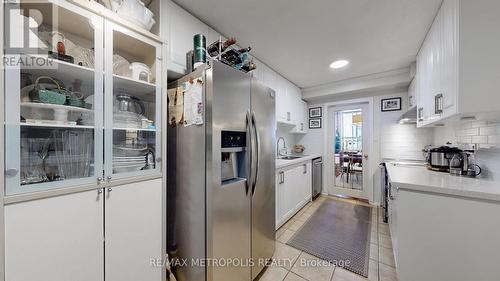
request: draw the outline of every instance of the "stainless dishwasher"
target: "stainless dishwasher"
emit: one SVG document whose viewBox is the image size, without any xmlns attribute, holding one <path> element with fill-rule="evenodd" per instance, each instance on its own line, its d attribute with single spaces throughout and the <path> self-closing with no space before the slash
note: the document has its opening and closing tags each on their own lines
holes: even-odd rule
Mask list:
<svg viewBox="0 0 500 281">
<path fill-rule="evenodd" d="M 323 164 L 322 159 L 323 158 L 319 157 L 312 160 L 312 195 L 313 199 L 317 197 L 322 191 L 322 174 Z"/>
</svg>

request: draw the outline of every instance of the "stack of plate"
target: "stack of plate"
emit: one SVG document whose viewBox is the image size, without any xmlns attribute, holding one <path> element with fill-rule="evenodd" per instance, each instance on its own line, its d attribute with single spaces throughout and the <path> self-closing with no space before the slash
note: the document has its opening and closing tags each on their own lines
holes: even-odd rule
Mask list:
<svg viewBox="0 0 500 281">
<path fill-rule="evenodd" d="M 116 156 L 114 157 L 113 158 L 113 172 L 116 173 L 122 173 L 126 172 L 139 171 L 145 167 L 147 163 L 146 158 L 146 156 Z"/>
<path fill-rule="evenodd" d="M 114 127 L 123 128 L 142 128 L 142 121 L 145 117 L 136 113 L 127 111 L 115 111 L 114 114 L 113 119 Z"/>
<path fill-rule="evenodd" d="M 148 146 L 143 144 L 127 144 L 126 142 L 122 142 L 122 143 L 118 145 L 114 145 L 113 150 L 113 169 L 114 173 L 119 173 L 135 171 L 139 171 L 147 165 L 147 159 L 146 155 L 148 151 Z"/>
</svg>

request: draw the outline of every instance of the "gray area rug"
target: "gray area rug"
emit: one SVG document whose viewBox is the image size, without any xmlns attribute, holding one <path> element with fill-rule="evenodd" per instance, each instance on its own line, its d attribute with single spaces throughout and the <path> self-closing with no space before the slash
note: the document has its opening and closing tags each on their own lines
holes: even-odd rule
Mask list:
<svg viewBox="0 0 500 281">
<path fill-rule="evenodd" d="M 370 252 L 371 218 L 371 208 L 364 206 L 356 205 L 335 200 L 327 199 L 320 206 L 317 210 L 292 237 L 286 244 L 319 258 L 326 260 L 336 265 L 360 275 L 368 278 L 368 269 Z"/>
</svg>

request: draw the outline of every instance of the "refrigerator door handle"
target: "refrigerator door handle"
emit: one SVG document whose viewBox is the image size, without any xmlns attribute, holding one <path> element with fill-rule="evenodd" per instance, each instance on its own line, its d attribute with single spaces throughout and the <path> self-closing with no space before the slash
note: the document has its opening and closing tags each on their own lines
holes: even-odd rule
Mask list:
<svg viewBox="0 0 500 281">
<path fill-rule="evenodd" d="M 246 117 L 246 130 L 248 138 L 247 141 L 247 152 L 248 164 L 247 162 L 248 168 L 246 186 L 246 194 L 248 195 L 249 192 L 251 188 L 251 183 L 253 172 L 253 141 L 252 124 L 252 120 L 250 110 L 247 110 Z"/>
<path fill-rule="evenodd" d="M 252 161 L 255 161 L 255 170 L 253 172 L 253 177 L 254 177 L 252 181 L 252 197 L 255 193 L 256 184 L 259 172 L 260 160 L 260 136 L 258 131 L 256 121 L 255 114 L 256 113 L 252 112 L 252 124 L 254 131 L 254 136 L 256 143 L 256 151 L 255 156 L 256 154 L 255 160 L 253 158 Z"/>
</svg>

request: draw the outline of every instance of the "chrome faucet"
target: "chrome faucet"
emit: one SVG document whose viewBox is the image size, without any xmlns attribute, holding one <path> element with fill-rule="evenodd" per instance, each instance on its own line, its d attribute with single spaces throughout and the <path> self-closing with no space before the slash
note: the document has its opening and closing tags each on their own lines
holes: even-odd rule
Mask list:
<svg viewBox="0 0 500 281">
<path fill-rule="evenodd" d="M 286 148 L 287 150 L 286 143 L 286 142 L 284 138 L 283 137 L 279 137 L 277 141 L 276 147 L 277 149 L 277 155 L 278 157 L 283 156 L 287 156 L 286 153 Z M 281 148 L 285 150 L 285 155 L 282 154 L 280 149 L 279 146 L 280 140 L 283 140 L 283 148 Z"/>
</svg>

